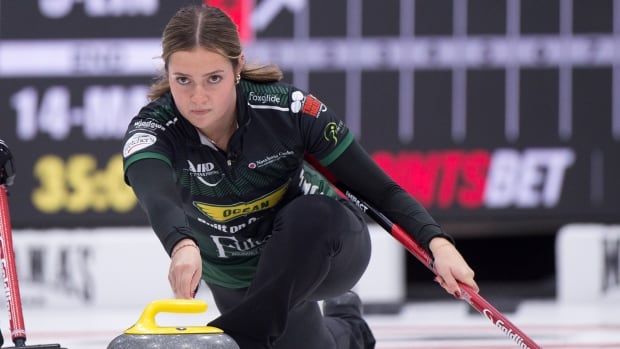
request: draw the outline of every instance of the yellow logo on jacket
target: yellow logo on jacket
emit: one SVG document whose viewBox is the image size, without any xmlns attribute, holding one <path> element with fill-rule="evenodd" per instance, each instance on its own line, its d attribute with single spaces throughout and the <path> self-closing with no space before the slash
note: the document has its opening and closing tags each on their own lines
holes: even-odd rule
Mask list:
<svg viewBox="0 0 620 349">
<path fill-rule="evenodd" d="M 259 198 L 249 202 L 238 203 L 231 205 L 213 205 L 201 202 L 195 201 L 192 203 L 199 211 L 207 216 L 212 220 L 218 222 L 223 223 L 248 214 L 266 210 L 275 206 L 282 198 L 287 190 L 288 182 L 273 191 Z"/>
</svg>

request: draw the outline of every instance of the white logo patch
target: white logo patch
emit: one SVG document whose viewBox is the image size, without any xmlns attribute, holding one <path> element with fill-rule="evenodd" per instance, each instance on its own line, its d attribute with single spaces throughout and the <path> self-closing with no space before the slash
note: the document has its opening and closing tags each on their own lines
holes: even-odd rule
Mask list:
<svg viewBox="0 0 620 349">
<path fill-rule="evenodd" d="M 293 92 L 291 97 L 292 99 L 291 106 L 290 108 L 293 113 L 298 113 L 301 109 L 303 103 L 301 102 L 304 100 L 304 96 L 302 92 L 298 91 L 294 91 L 296 92 Z"/>
<path fill-rule="evenodd" d="M 261 160 L 257 160 L 248 164 L 248 168 L 253 169 L 260 168 L 282 159 L 290 156 L 294 156 L 294 152 L 290 150 L 286 150 L 288 151 L 280 152 L 277 154 L 270 155 Z"/>
<path fill-rule="evenodd" d="M 146 148 L 156 143 L 157 139 L 156 137 L 150 134 L 142 133 L 136 133 L 130 137 L 124 145 L 123 154 L 125 158 L 138 151 Z"/>
<path fill-rule="evenodd" d="M 165 127 L 151 120 L 140 120 L 135 122 L 134 123 L 134 127 L 138 128 L 159 129 L 163 131 L 165 131 Z"/>
<path fill-rule="evenodd" d="M 213 187 L 218 185 L 224 178 L 224 174 L 217 170 L 215 168 L 214 164 L 210 162 L 195 165 L 190 161 L 188 160 L 190 175 L 195 176 L 199 181 L 208 186 Z M 215 177 L 215 181 L 212 183 L 208 181 Z"/>
</svg>

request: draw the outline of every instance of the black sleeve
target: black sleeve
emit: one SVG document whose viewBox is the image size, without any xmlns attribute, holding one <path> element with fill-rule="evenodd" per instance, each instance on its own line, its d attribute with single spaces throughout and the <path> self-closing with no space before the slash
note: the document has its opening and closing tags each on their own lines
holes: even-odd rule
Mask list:
<svg viewBox="0 0 620 349">
<path fill-rule="evenodd" d="M 196 242 L 189 228 L 180 197 L 175 186 L 173 170 L 166 162 L 156 159 L 144 159 L 131 164 L 126 171 L 126 176 L 148 218 L 153 229 L 165 248 L 166 252 L 170 255 L 174 246 L 182 239 L 189 238 Z"/>
<path fill-rule="evenodd" d="M 361 197 L 391 220 L 399 225 L 427 250 L 431 239 L 438 236 L 446 238 L 454 243 L 452 237 L 445 233 L 430 215 L 426 209 L 396 183 L 380 168 L 357 142 L 353 141 L 327 168 L 337 179 L 345 184 L 356 193 L 361 193 Z"/>
</svg>

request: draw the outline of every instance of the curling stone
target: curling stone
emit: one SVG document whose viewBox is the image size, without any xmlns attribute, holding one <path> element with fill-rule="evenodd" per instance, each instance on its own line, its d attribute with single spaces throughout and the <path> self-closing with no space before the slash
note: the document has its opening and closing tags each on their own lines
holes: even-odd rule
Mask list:
<svg viewBox="0 0 620 349">
<path fill-rule="evenodd" d="M 108 345 L 107 349 L 145 349 L 182 348 L 221 349 L 240 349 L 234 340 L 220 329 L 210 326 L 172 327 L 161 327 L 156 324 L 155 319 L 156 315 L 161 312 L 176 313 L 201 313 L 206 311 L 207 305 L 204 301 L 198 300 L 170 299 L 152 301 L 144 310 L 137 323 L 118 336 Z"/>
</svg>

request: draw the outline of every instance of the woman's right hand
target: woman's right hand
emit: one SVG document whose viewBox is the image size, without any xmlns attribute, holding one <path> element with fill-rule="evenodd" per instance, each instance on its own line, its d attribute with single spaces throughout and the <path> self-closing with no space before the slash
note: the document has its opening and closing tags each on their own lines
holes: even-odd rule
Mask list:
<svg viewBox="0 0 620 349">
<path fill-rule="evenodd" d="M 170 284 L 176 298 L 185 299 L 190 299 L 195 296 L 194 292 L 197 288 L 202 276 L 202 262 L 199 248 L 193 240 L 189 239 L 183 239 L 178 242 L 172 250 L 170 266 L 168 277 Z"/>
</svg>

